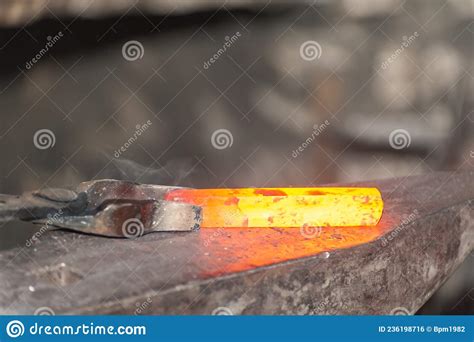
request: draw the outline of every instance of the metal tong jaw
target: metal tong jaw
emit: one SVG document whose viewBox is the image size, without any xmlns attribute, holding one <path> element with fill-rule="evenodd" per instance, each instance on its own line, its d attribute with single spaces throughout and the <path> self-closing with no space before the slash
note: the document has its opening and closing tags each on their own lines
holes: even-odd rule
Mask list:
<svg viewBox="0 0 474 342">
<path fill-rule="evenodd" d="M 158 231 L 193 231 L 199 229 L 201 221 L 201 210 L 199 206 L 163 200 L 166 193 L 177 188 L 168 186 L 141 184 L 131 182 L 105 179 L 80 183 L 75 190 L 49 188 L 37 191 L 25 193 L 21 196 L 7 195 L 0 195 L 0 222 L 15 220 L 30 221 L 48 228 L 62 228 L 85 233 L 113 237 L 120 237 L 135 238 L 148 233 Z"/>
</svg>

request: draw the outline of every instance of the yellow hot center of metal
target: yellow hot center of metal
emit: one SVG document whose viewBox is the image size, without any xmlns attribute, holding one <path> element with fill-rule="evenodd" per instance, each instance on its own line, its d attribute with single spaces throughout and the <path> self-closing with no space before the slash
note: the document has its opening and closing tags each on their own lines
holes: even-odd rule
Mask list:
<svg viewBox="0 0 474 342">
<path fill-rule="evenodd" d="M 381 217 L 383 209 L 383 201 L 380 191 L 375 188 L 326 187 L 322 188 L 252 188 L 230 189 L 176 189 L 166 195 L 166 200 L 170 200 L 198 205 L 202 207 L 203 213 L 202 228 L 230 227 L 298 227 L 307 226 L 318 227 L 341 226 L 372 226 L 377 224 Z"/>
</svg>

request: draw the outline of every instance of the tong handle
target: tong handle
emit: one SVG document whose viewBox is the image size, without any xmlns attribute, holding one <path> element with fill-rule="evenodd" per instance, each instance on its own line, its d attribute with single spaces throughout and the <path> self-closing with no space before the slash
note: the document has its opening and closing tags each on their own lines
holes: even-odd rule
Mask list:
<svg viewBox="0 0 474 342">
<path fill-rule="evenodd" d="M 55 189 L 49 188 L 33 192 L 27 192 L 21 195 L 8 195 L 0 194 L 0 222 L 5 222 L 15 220 L 21 220 L 28 221 L 47 218 L 53 215 L 69 215 L 84 210 L 87 205 L 87 201 L 86 194 L 78 194 L 73 191 L 65 189 Z"/>
</svg>

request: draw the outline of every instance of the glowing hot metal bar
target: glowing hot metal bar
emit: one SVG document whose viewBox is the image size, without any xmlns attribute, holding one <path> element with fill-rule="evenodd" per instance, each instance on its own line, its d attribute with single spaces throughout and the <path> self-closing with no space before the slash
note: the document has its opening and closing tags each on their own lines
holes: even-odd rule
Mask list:
<svg viewBox="0 0 474 342">
<path fill-rule="evenodd" d="M 202 207 L 203 213 L 201 228 L 232 227 L 295 227 L 310 226 L 317 227 L 340 226 L 372 226 L 377 224 L 381 217 L 383 209 L 383 201 L 379 190 L 375 188 L 345 188 L 328 187 L 324 188 L 252 188 L 230 189 L 178 189 L 168 192 L 165 196 L 165 200 L 191 204 Z"/>
</svg>

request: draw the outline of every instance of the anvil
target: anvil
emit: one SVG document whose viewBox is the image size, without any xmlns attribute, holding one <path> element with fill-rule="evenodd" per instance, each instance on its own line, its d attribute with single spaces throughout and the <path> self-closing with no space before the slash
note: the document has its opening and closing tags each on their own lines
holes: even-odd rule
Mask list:
<svg viewBox="0 0 474 342">
<path fill-rule="evenodd" d="M 276 228 L 264 229 L 240 228 L 202 229 L 193 233 L 172 233 L 148 234 L 138 240 L 112 239 L 60 231 L 47 231 L 20 247 L 0 252 L 0 313 L 5 314 L 33 314 L 37 309 L 47 307 L 57 314 L 209 314 L 222 311 L 237 314 L 366 314 L 415 313 L 471 252 L 474 246 L 474 172 L 441 173 L 352 184 L 337 184 L 337 186 L 377 187 L 384 197 L 384 213 L 376 226 L 356 227 L 325 227 L 315 236 L 304 236 L 298 228 Z"/>
</svg>

